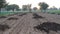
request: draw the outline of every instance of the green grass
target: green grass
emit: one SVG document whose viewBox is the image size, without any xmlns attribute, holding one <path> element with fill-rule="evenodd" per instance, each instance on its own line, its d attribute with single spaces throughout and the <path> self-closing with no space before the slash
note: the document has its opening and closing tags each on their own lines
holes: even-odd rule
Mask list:
<svg viewBox="0 0 60 34">
<path fill-rule="evenodd" d="M 15 11 L 17 12 L 9 11 L 4 11 L 3 13 L 3 10 L 0 14 L 0 16 L 11 15 L 12 14 L 19 13 L 23 13 L 21 12 L 26 13 L 30 11 Z M 60 14 L 60 10 L 47 10 L 48 13 L 55 14 Z M 39 11 L 31 11 L 34 12 L 41 12 Z"/>
<path fill-rule="evenodd" d="M 13 14 L 20 13 L 27 13 L 29 11 L 14 11 L 16 12 L 10 11 L 2 11 L 1 13 L 0 11 L 0 16 L 4 16 Z"/>
<path fill-rule="evenodd" d="M 10 12 L 9 11 L 7 12 L 1 12 L 0 15 L 1 16 L 9 15 L 17 13 L 18 12 L 12 12 L 14 11 Z"/>
<path fill-rule="evenodd" d="M 60 12 L 60 10 L 50 10 L 46 12 L 51 13 L 59 14 Z"/>
</svg>

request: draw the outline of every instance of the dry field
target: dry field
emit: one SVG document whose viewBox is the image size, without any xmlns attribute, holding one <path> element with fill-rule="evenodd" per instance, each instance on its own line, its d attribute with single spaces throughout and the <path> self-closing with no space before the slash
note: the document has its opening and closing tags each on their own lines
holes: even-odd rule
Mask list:
<svg viewBox="0 0 60 34">
<path fill-rule="evenodd" d="M 1 24 L 4 23 L 8 24 L 11 28 L 6 30 L 7 31 L 0 31 L 0 34 L 47 34 L 46 32 L 42 31 L 43 32 L 39 31 L 36 32 L 33 27 L 44 22 L 50 21 L 51 22 L 55 22 L 60 24 L 60 15 L 58 15 L 54 14 L 56 15 L 52 14 L 42 13 L 37 13 L 37 14 L 42 16 L 46 18 L 40 19 L 37 20 L 32 18 L 33 17 L 33 13 L 27 13 L 26 15 L 20 16 L 16 15 L 12 16 L 7 16 L 7 18 L 0 19 L 0 22 Z M 6 20 L 11 17 L 17 17 L 19 19 L 17 20 Z M 49 34 L 60 34 L 59 30 L 58 32 L 50 31 L 50 33 Z"/>
</svg>

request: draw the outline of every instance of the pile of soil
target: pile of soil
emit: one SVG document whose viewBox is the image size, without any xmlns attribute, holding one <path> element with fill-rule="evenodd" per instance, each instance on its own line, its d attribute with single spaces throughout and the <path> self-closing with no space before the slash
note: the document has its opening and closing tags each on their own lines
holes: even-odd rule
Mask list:
<svg viewBox="0 0 60 34">
<path fill-rule="evenodd" d="M 37 29 L 38 30 L 47 32 L 47 34 L 50 32 L 48 31 L 56 31 L 54 32 L 60 31 L 60 24 L 53 22 L 45 22 L 41 24 L 33 27 L 35 28 L 33 29 Z"/>
<path fill-rule="evenodd" d="M 6 20 L 17 20 L 19 19 L 15 17 L 11 17 Z"/>
<path fill-rule="evenodd" d="M 22 16 L 28 14 L 26 13 L 22 13 L 24 14 L 20 14 L 17 16 Z"/>
<path fill-rule="evenodd" d="M 34 19 L 43 18 L 45 18 L 41 16 L 35 13 L 34 12 L 33 17 Z"/>
<path fill-rule="evenodd" d="M 0 16 L 0 18 L 8 18 L 5 16 Z"/>
<path fill-rule="evenodd" d="M 0 29 L 1 31 L 5 31 L 6 29 L 10 29 L 10 27 L 8 25 L 4 24 L 5 25 L 0 24 Z"/>
</svg>

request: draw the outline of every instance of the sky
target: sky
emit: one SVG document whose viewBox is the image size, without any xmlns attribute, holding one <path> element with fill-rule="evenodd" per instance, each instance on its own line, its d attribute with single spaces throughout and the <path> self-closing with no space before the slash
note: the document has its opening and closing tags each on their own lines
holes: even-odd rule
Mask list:
<svg viewBox="0 0 60 34">
<path fill-rule="evenodd" d="M 15 4 L 19 5 L 20 8 L 22 8 L 22 5 L 32 4 L 32 8 L 35 7 L 39 8 L 38 3 L 40 2 L 44 2 L 48 4 L 50 8 L 51 7 L 54 6 L 58 8 L 60 7 L 60 0 L 6 0 L 7 2 L 7 3 L 11 4 Z"/>
</svg>

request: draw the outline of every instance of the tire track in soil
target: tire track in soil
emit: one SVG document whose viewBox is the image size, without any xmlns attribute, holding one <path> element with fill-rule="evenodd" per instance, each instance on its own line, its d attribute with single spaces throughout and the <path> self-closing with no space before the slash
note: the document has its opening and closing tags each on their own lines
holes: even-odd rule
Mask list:
<svg viewBox="0 0 60 34">
<path fill-rule="evenodd" d="M 29 30 L 30 26 L 30 16 L 32 15 L 29 14 L 26 19 L 23 25 L 22 24 L 22 28 L 16 33 L 19 34 L 27 34 L 28 32 L 27 31 Z"/>
<path fill-rule="evenodd" d="M 0 19 L 0 23 L 6 22 L 7 19 L 11 17 L 18 17 L 18 14 L 14 14 L 14 15 L 5 16 L 8 18 L 4 18 Z"/>
<path fill-rule="evenodd" d="M 20 24 L 18 23 L 16 23 L 24 18 L 24 16 L 22 17 L 20 18 L 19 16 L 19 20 L 14 20 L 8 21 L 9 25 L 12 26 L 11 29 L 10 29 L 7 31 L 2 33 L 6 34 L 10 34 L 8 33 L 16 27 L 16 25 Z M 6 21 L 6 23 L 7 23 L 7 22 Z M 11 23 L 11 24 L 10 25 L 10 23 Z"/>
<path fill-rule="evenodd" d="M 8 24 L 10 26 L 18 20 L 7 20 L 8 18 L 6 20 L 1 23 Z M 15 17 L 14 15 L 13 17 Z M 10 18 L 10 17 L 9 16 L 9 18 Z"/>
<path fill-rule="evenodd" d="M 8 18 L 12 17 L 16 17 L 18 15 L 14 15 L 10 16 L 6 16 L 8 17 L 0 20 L 0 24 L 2 24 L 7 21 Z"/>
<path fill-rule="evenodd" d="M 22 26 L 21 32 L 20 30 L 17 34 L 42 34 L 42 32 L 38 33 L 40 32 L 35 32 L 33 29 L 34 25 L 38 22 L 36 22 L 37 20 L 32 19 L 32 14 L 30 14 L 27 18 L 26 22 L 25 20 L 25 24 L 26 25 Z M 45 32 L 44 31 L 44 33 L 45 33 Z"/>
<path fill-rule="evenodd" d="M 10 26 L 12 24 L 12 22 L 14 23 L 14 22 L 17 22 L 12 20 L 10 21 L 7 20 L 9 17 L 4 19 L 4 20 L 1 22 L 1 24 L 6 24 Z M 1 34 L 5 33 L 3 31 L 0 31 Z M 11 17 L 11 16 L 10 16 Z M 14 17 L 15 17 L 15 16 Z M 7 30 L 6 31 L 7 31 Z"/>
<path fill-rule="evenodd" d="M 7 20 L 7 19 L 11 17 L 15 17 L 20 18 L 22 16 L 18 16 L 18 14 L 15 15 L 7 16 L 7 18 L 0 20 L 0 24 L 10 24 L 9 25 L 14 21 L 18 21 L 16 20 L 9 20 L 11 21 Z M 10 22 L 11 23 L 9 23 L 9 22 Z"/>
<path fill-rule="evenodd" d="M 26 17 L 26 14 L 21 20 L 17 21 L 17 23 L 16 23 L 14 28 L 13 26 L 13 29 L 8 33 L 10 34 L 14 34 L 18 31 L 16 30 L 21 26 L 18 26 L 23 24 L 23 23 L 22 19 L 23 21 Z M 17 24 L 17 25 L 16 26 L 16 24 Z"/>
</svg>

